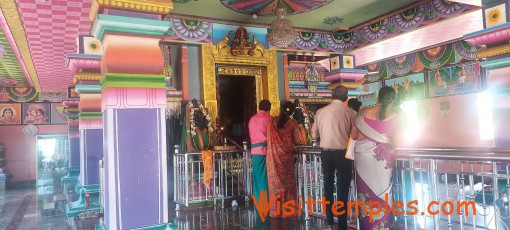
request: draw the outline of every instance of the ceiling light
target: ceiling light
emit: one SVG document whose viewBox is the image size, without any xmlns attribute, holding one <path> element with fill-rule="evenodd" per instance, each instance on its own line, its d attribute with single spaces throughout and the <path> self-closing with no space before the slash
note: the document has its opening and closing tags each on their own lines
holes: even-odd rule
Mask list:
<svg viewBox="0 0 510 230">
<path fill-rule="evenodd" d="M 295 40 L 296 36 L 294 29 L 292 28 L 292 24 L 290 20 L 284 18 L 285 14 L 285 9 L 280 7 L 277 11 L 277 19 L 270 24 L 269 30 L 270 30 L 266 36 L 266 40 L 271 44 L 279 48 L 286 48 L 289 44 Z"/>
</svg>

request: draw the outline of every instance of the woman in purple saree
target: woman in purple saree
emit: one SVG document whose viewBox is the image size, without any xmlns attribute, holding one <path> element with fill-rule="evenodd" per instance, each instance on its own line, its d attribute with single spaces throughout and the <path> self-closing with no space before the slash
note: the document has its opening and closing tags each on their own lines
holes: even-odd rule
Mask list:
<svg viewBox="0 0 510 230">
<path fill-rule="evenodd" d="M 397 132 L 397 127 L 399 123 L 399 116 L 394 110 L 392 105 L 396 95 L 394 89 L 390 87 L 384 87 L 380 89 L 377 106 L 361 109 L 354 119 L 352 132 L 351 136 L 353 140 L 357 140 L 354 147 L 356 172 L 355 177 L 357 189 L 357 201 L 366 203 L 366 212 L 364 212 L 364 207 L 360 207 L 360 212 L 358 216 L 360 223 L 360 229 L 365 230 L 394 229 L 393 222 L 393 216 L 391 212 L 387 207 L 391 208 L 392 200 L 392 179 L 393 163 L 392 138 Z M 381 204 L 379 205 L 373 205 L 371 211 L 369 206 L 370 202 Z"/>
</svg>

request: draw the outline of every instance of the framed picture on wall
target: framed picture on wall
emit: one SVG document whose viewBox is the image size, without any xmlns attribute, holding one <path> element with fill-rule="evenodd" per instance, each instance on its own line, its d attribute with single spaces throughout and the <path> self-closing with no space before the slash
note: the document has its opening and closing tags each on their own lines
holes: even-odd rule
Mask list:
<svg viewBox="0 0 510 230">
<path fill-rule="evenodd" d="M 20 103 L 8 104 L 1 103 L 0 106 L 0 125 L 17 125 L 21 124 L 21 115 L 22 113 L 21 109 L 21 105 Z"/>
<path fill-rule="evenodd" d="M 23 103 L 22 106 L 22 112 L 23 124 L 49 124 L 50 122 L 50 104 L 48 103 Z"/>
<path fill-rule="evenodd" d="M 51 124 L 68 124 L 68 120 L 67 116 L 64 111 L 64 105 L 63 105 L 60 103 L 51 103 L 51 107 L 50 120 Z"/>
<path fill-rule="evenodd" d="M 75 87 L 68 87 L 68 97 L 71 98 L 79 98 L 79 94 L 75 91 Z"/>
<path fill-rule="evenodd" d="M 443 96 L 448 95 L 460 94 L 480 91 L 481 89 L 480 64 L 476 63 L 470 63 L 453 66 L 437 70 L 428 71 L 429 97 Z"/>
<path fill-rule="evenodd" d="M 358 89 L 359 93 L 358 99 L 362 102 L 362 106 L 366 106 L 375 105 L 377 102 L 377 98 L 379 91 L 382 86 L 382 82 L 377 82 L 373 83 L 365 84 Z"/>
<path fill-rule="evenodd" d="M 397 78 L 389 79 L 385 80 L 385 86 L 389 86 L 394 88 L 397 94 L 401 101 L 412 100 L 424 98 L 426 97 L 425 78 L 424 73 L 420 73 Z"/>
</svg>

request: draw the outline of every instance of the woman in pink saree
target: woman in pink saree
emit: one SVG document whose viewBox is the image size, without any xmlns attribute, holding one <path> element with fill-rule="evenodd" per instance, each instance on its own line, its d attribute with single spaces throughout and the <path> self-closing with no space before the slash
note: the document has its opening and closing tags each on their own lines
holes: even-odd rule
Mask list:
<svg viewBox="0 0 510 230">
<path fill-rule="evenodd" d="M 392 196 L 391 192 L 392 186 L 393 154 L 392 148 L 393 138 L 397 133 L 397 128 L 400 121 L 399 117 L 392 105 L 395 99 L 396 94 L 393 88 L 385 86 L 380 89 L 378 99 L 378 103 L 376 106 L 367 108 L 360 110 L 354 119 L 351 137 L 353 140 L 357 140 L 354 147 L 356 172 L 355 177 L 357 189 L 357 201 L 366 203 L 366 213 L 361 206 L 360 212 L 358 216 L 360 229 L 364 230 L 381 229 L 394 229 L 393 222 L 393 216 L 390 210 L 384 210 L 387 207 L 391 207 L 392 202 Z M 372 210 L 368 210 L 370 202 L 379 203 L 380 207 L 375 206 Z M 388 206 L 386 204 L 386 199 L 388 202 Z"/>
<path fill-rule="evenodd" d="M 297 202 L 296 191 L 297 186 L 296 183 L 294 157 L 295 154 L 294 143 L 299 144 L 299 131 L 297 121 L 290 117 L 294 114 L 295 107 L 293 103 L 287 102 L 282 108 L 280 116 L 276 117 L 268 124 L 267 145 L 267 170 L 269 195 L 275 197 L 274 202 L 271 206 L 269 215 L 273 218 L 283 217 L 281 218 L 296 216 L 296 208 L 297 204 L 293 207 L 295 211 L 288 213 L 284 213 L 284 202 L 291 201 Z M 276 206 L 280 203 L 280 207 Z"/>
</svg>

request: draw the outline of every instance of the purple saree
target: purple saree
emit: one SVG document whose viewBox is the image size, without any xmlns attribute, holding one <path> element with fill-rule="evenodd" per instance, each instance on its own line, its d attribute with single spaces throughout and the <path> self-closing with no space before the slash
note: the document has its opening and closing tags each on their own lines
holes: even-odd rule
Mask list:
<svg viewBox="0 0 510 230">
<path fill-rule="evenodd" d="M 360 110 L 353 123 L 359 131 L 359 136 L 354 148 L 356 173 L 355 177 L 357 189 L 357 201 L 366 203 L 366 213 L 361 206 L 359 213 L 360 229 L 365 230 L 393 229 L 393 216 L 388 207 L 391 207 L 392 199 L 391 191 L 392 185 L 393 153 L 391 146 L 391 137 L 395 129 L 397 118 L 385 121 L 380 121 L 368 119 L 364 115 L 364 110 Z M 370 211 L 370 201 L 374 204 Z"/>
</svg>

